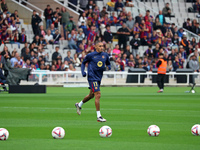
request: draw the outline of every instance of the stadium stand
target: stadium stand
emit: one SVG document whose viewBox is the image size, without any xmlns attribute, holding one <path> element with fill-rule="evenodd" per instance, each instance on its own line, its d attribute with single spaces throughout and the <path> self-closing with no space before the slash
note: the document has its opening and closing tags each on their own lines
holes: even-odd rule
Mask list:
<svg viewBox="0 0 200 150">
<path fill-rule="evenodd" d="M 199 36 L 200 32 L 198 18 L 199 5 L 194 2 L 187 2 L 183 0 L 134 0 L 130 0 L 125 2 L 121 0 L 105 0 L 101 1 L 89 0 L 86 6 L 82 0 L 76 0 L 71 3 L 77 4 L 76 6 L 65 0 L 47 0 L 40 2 L 33 0 L 25 1 L 3 0 L 1 7 L 1 14 L 0 19 L 1 55 L 4 54 L 5 59 L 11 59 L 15 57 L 16 52 L 20 54 L 20 58 L 16 57 L 17 61 L 12 65 L 15 67 L 27 67 L 33 70 L 51 70 L 55 71 L 80 70 L 80 66 L 83 59 L 87 54 L 95 50 L 94 45 L 95 41 L 103 41 L 105 46 L 105 50 L 110 56 L 111 60 L 115 62 L 114 71 L 126 71 L 128 67 L 143 68 L 148 71 L 152 71 L 155 68 L 159 53 L 164 53 L 169 62 L 170 71 L 176 71 L 177 68 L 186 68 L 191 55 L 196 55 L 199 61 Z M 10 6 L 13 2 L 22 7 L 27 9 L 31 14 L 28 21 L 22 14 L 18 16 L 14 14 L 14 10 L 10 11 L 9 5 L 6 5 L 7 1 Z M 125 41 L 127 45 L 131 45 L 130 49 L 128 48 L 117 47 L 120 53 L 114 53 L 112 48 L 118 44 L 118 40 L 120 36 L 125 36 Z M 104 35 L 105 31 L 109 32 L 112 42 L 106 42 Z M 126 36 L 118 33 L 126 27 L 131 36 Z M 132 60 L 130 58 L 134 50 L 133 46 L 138 45 L 138 52 Z M 139 43 L 130 43 L 130 41 L 135 37 L 135 33 L 139 35 Z M 72 61 L 64 61 L 67 56 L 67 51 L 70 51 Z M 53 11 L 47 10 L 48 15 L 46 17 L 44 12 L 48 4 Z M 133 24 L 127 22 L 129 17 L 133 17 Z M 46 28 L 47 19 L 51 20 L 51 24 Z M 26 47 L 22 54 L 22 49 L 27 42 L 29 47 Z M 5 52 L 5 45 L 12 56 L 8 56 L 8 52 Z M 184 21 L 189 27 L 186 29 L 183 25 Z M 194 8 L 192 12 L 188 12 L 190 7 Z M 167 15 L 162 14 L 167 10 Z M 122 28 L 123 23 L 127 26 Z M 169 3 L 169 8 L 165 6 Z M 176 51 L 172 55 L 171 51 Z M 190 22 L 185 21 L 189 18 Z M 50 35 L 47 34 L 50 29 Z M 128 28 L 133 25 L 132 29 Z M 158 43 L 158 48 L 155 47 Z"/>
</svg>

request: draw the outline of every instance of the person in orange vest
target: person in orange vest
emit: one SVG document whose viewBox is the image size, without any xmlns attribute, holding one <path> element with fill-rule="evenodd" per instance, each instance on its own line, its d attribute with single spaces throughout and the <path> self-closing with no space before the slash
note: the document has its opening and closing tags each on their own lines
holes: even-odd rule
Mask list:
<svg viewBox="0 0 200 150">
<path fill-rule="evenodd" d="M 159 60 L 156 65 L 157 65 L 158 70 L 157 71 L 157 75 L 158 73 L 157 78 L 157 84 L 160 90 L 159 89 L 158 93 L 162 93 L 164 88 L 164 81 L 167 69 L 167 62 L 165 58 L 164 58 L 162 53 L 160 53 L 159 56 Z"/>
</svg>

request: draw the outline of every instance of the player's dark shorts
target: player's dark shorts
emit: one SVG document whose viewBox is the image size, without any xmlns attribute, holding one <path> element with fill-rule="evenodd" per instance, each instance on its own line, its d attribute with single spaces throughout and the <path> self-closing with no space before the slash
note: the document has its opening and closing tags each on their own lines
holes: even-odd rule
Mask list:
<svg viewBox="0 0 200 150">
<path fill-rule="evenodd" d="M 90 89 L 94 92 L 100 91 L 100 86 L 101 82 L 99 81 L 88 81 L 89 83 L 89 89 Z"/>
</svg>

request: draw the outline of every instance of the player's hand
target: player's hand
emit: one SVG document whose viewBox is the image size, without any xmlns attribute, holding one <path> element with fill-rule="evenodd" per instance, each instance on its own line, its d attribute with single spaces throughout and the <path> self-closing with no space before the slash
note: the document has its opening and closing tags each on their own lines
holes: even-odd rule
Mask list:
<svg viewBox="0 0 200 150">
<path fill-rule="evenodd" d="M 106 67 L 108 67 L 108 70 L 111 70 L 111 66 L 110 65 Z"/>
<path fill-rule="evenodd" d="M 84 77 L 86 77 L 86 72 L 83 72 L 82 75 Z"/>
</svg>

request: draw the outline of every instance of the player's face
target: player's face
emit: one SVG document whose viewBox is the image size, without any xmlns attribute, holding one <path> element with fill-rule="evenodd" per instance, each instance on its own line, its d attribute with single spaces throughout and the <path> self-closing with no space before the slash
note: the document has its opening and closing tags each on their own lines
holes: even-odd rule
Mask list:
<svg viewBox="0 0 200 150">
<path fill-rule="evenodd" d="M 97 52 L 102 52 L 104 48 L 103 45 L 103 43 L 99 43 L 96 48 Z"/>
</svg>

